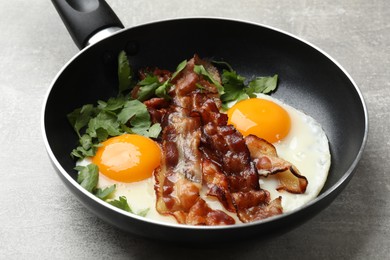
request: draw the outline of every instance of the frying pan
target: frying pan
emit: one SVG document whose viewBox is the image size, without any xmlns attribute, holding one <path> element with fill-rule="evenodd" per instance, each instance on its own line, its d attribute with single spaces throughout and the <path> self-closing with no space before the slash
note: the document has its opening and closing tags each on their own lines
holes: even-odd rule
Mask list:
<svg viewBox="0 0 390 260">
<path fill-rule="evenodd" d="M 346 71 L 331 57 L 316 47 L 288 33 L 266 26 L 248 22 L 214 18 L 197 18 L 175 19 L 155 22 L 120 30 L 124 26 L 105 2 L 100 0 L 80 1 L 52 0 L 76 44 L 82 50 L 64 66 L 52 82 L 45 99 L 42 115 L 42 125 L 44 142 L 50 158 L 61 179 L 69 189 L 86 207 L 103 220 L 121 229 L 141 236 L 163 240 L 172 240 L 184 242 L 210 242 L 239 240 L 252 237 L 263 238 L 283 233 L 303 223 L 328 206 L 345 187 L 351 178 L 363 152 L 367 137 L 368 121 L 367 110 L 360 91 Z M 107 99 L 111 96 L 115 96 L 118 84 L 116 58 L 120 50 L 126 50 L 134 68 L 153 66 L 173 70 L 180 61 L 190 58 L 196 53 L 201 57 L 206 57 L 229 62 L 238 73 L 249 78 L 254 75 L 272 75 L 278 73 L 280 80 L 278 89 L 273 95 L 316 119 L 322 126 L 328 137 L 332 156 L 331 167 L 327 181 L 319 196 L 305 206 L 295 211 L 261 221 L 247 224 L 221 227 L 187 226 L 176 224 L 168 224 L 146 219 L 118 209 L 100 200 L 85 190 L 75 180 L 78 173 L 74 170 L 75 162 L 69 155 L 79 140 L 65 117 L 68 113 L 85 104 Z M 107 34 L 111 36 L 98 40 Z"/>
</svg>

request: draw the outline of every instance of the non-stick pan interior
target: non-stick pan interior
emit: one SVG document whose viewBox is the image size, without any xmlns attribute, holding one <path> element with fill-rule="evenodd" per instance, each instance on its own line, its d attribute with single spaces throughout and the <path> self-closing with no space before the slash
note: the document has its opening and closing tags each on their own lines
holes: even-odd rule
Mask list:
<svg viewBox="0 0 390 260">
<path fill-rule="evenodd" d="M 361 96 L 351 80 L 330 58 L 310 45 L 294 37 L 266 27 L 242 22 L 214 19 L 203 19 L 199 18 L 174 20 L 149 24 L 127 29 L 100 42 L 83 51 L 66 66 L 54 82 L 48 97 L 44 114 L 44 125 L 49 145 L 54 155 L 65 171 L 75 177 L 74 161 L 69 154 L 77 143 L 77 138 L 67 120 L 66 114 L 86 103 L 94 103 L 99 99 L 106 99 L 115 94 L 117 89 L 116 62 L 117 53 L 125 48 L 130 56 L 131 64 L 135 69 L 147 66 L 154 66 L 174 70 L 177 64 L 183 60 L 190 58 L 196 53 L 200 56 L 228 62 L 239 73 L 249 78 L 253 76 L 278 74 L 280 80 L 278 89 L 273 95 L 316 119 L 322 126 L 328 136 L 332 157 L 332 163 L 329 177 L 323 192 L 337 184 L 342 179 L 347 179 L 355 162 L 361 151 L 366 133 L 366 112 Z"/>
</svg>

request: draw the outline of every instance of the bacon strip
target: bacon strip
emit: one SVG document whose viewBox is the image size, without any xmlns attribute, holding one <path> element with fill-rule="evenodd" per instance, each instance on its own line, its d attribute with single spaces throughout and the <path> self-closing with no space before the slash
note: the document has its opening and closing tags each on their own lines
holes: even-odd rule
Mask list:
<svg viewBox="0 0 390 260">
<path fill-rule="evenodd" d="M 245 138 L 245 142 L 250 152 L 251 157 L 256 166 L 259 174 L 266 176 L 276 174 L 279 181 L 279 186 L 276 190 L 284 190 L 292 193 L 301 194 L 305 192 L 308 184 L 306 177 L 302 176 L 299 172 L 297 168 L 290 163 L 278 157 L 277 152 L 274 146 L 265 140 L 253 135 L 249 135 Z"/>
<path fill-rule="evenodd" d="M 163 156 L 160 168 L 155 171 L 157 202 L 156 207 L 159 213 L 167 215 L 173 215 L 179 223 L 197 225 L 211 225 L 234 224 L 235 220 L 222 211 L 211 209 L 200 196 L 200 190 L 202 187 L 202 157 L 199 148 L 201 133 L 200 117 L 191 113 L 191 109 L 192 99 L 190 94 L 197 89 L 195 85 L 200 77 L 192 71 L 194 63 L 190 63 L 176 82 L 176 87 L 171 95 L 173 96 L 173 103 L 167 111 L 162 120 L 163 131 L 162 136 L 162 144 Z"/>
<path fill-rule="evenodd" d="M 278 174 L 280 185 L 279 190 L 284 190 L 295 193 L 301 193 L 305 191 L 307 184 L 306 178 L 300 174 L 294 166 L 278 157 L 275 148 L 270 144 L 263 140 L 253 136 L 244 137 L 231 125 L 227 125 L 227 115 L 220 112 L 221 102 L 216 86 L 194 72 L 194 64 L 206 66 L 209 72 L 216 75 L 216 79 L 220 80 L 218 73 L 211 65 L 195 56 L 172 82 L 176 86 L 171 89 L 169 94 L 172 98 L 170 105 L 160 99 L 153 99 L 145 102 L 150 112 L 153 122 L 160 122 L 163 129 L 161 141 L 163 156 L 160 168 L 155 171 L 157 201 L 156 206 L 159 213 L 167 215 L 173 215 L 179 223 L 195 225 L 211 225 L 234 224 L 234 220 L 224 212 L 211 209 L 201 197 L 200 192 L 203 185 L 207 188 L 207 195 L 216 197 L 227 210 L 236 213 L 242 222 L 250 222 L 270 217 L 282 213 L 281 196 L 271 201 L 269 192 L 262 189 L 259 184 L 259 175 Z"/>
<path fill-rule="evenodd" d="M 250 222 L 282 213 L 281 198 L 278 198 L 270 203 L 270 196 L 269 192 L 260 188 L 258 175 L 253 162 L 251 160 L 249 151 L 241 134 L 231 125 L 227 125 L 227 118 L 226 114 L 222 114 L 212 100 L 207 100 L 201 108 L 200 113 L 202 118 L 203 128 L 201 143 L 201 149 L 205 157 L 214 164 L 214 168 L 219 169 L 215 166 L 219 166 L 220 172 L 217 176 L 221 174 L 225 176 L 227 181 L 227 186 L 224 178 L 220 181 L 213 181 L 212 189 L 220 192 L 215 195 L 228 210 L 232 210 L 231 206 L 232 204 L 239 218 L 242 222 Z M 209 195 L 213 194 L 209 191 Z"/>
</svg>

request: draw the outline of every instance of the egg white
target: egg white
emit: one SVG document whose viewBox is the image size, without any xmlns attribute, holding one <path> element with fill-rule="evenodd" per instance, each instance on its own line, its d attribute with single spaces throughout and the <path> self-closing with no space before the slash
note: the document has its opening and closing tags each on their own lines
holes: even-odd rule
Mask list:
<svg viewBox="0 0 390 260">
<path fill-rule="evenodd" d="M 277 191 L 278 182 L 275 176 L 261 177 L 260 182 L 261 188 L 268 190 L 272 199 L 282 195 L 282 204 L 284 212 L 288 212 L 301 207 L 318 196 L 326 181 L 330 167 L 331 161 L 331 156 L 329 148 L 329 143 L 325 133 L 320 124 L 311 117 L 296 109 L 268 95 L 260 94 L 257 97 L 270 100 L 283 107 L 288 113 L 291 119 L 291 128 L 287 136 L 282 140 L 273 144 L 277 151 L 279 157 L 295 165 L 302 175 L 306 177 L 308 181 L 308 185 L 305 194 L 294 194 L 284 191 Z"/>
<path fill-rule="evenodd" d="M 177 223 L 173 216 L 165 216 L 158 213 L 156 209 L 156 196 L 154 188 L 155 181 L 154 180 L 154 176 L 141 181 L 129 183 L 118 182 L 107 177 L 101 173 L 99 173 L 99 178 L 97 188 L 103 188 L 111 186 L 114 184 L 116 185 L 116 189 L 110 197 L 109 200 L 119 199 L 120 196 L 125 196 L 130 207 L 132 211 L 136 214 L 148 208 L 148 212 L 146 217 L 155 220 L 168 223 Z M 76 165 L 85 166 L 91 163 L 91 159 L 85 158 L 77 163 Z"/>
<path fill-rule="evenodd" d="M 331 158 L 328 141 L 327 137 L 320 124 L 311 117 L 296 109 L 268 95 L 259 94 L 258 98 L 270 100 L 282 106 L 288 113 L 291 119 L 291 128 L 289 134 L 282 140 L 273 144 L 276 148 L 278 155 L 293 164 L 299 169 L 300 173 L 306 177 L 308 181 L 308 185 L 305 194 L 294 194 L 284 191 L 277 191 L 278 182 L 275 176 L 261 177 L 260 182 L 261 188 L 269 191 L 272 199 L 282 196 L 282 200 L 283 212 L 289 212 L 301 207 L 318 196 L 326 181 L 330 166 Z M 156 196 L 154 188 L 155 182 L 153 177 L 147 179 L 142 181 L 130 183 L 123 183 L 112 180 L 100 173 L 97 188 L 104 188 L 116 184 L 116 189 L 110 199 L 117 199 L 121 196 L 125 196 L 131 209 L 135 213 L 148 209 L 147 218 L 167 223 L 177 223 L 174 217 L 159 214 L 156 209 Z M 237 215 L 226 211 L 216 198 L 208 197 L 205 193 L 205 189 L 202 189 L 201 196 L 211 208 L 224 211 L 235 219 L 236 223 L 240 223 Z M 86 165 L 92 162 L 89 158 L 78 162 L 77 165 Z M 233 106 L 232 102 L 229 107 Z"/>
</svg>

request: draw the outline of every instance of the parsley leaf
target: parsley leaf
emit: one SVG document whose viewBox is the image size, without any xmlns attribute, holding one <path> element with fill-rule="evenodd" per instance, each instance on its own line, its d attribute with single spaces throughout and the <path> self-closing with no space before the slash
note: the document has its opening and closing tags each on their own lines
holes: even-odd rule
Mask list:
<svg viewBox="0 0 390 260">
<path fill-rule="evenodd" d="M 92 104 L 89 104 L 85 105 L 80 108 L 76 109 L 72 112 L 67 115 L 68 120 L 71 124 L 78 135 L 80 137 L 81 137 L 80 132 L 81 129 L 87 125 L 89 121 L 95 113 L 95 109 Z"/>
<path fill-rule="evenodd" d="M 98 146 L 98 144 L 94 143 L 92 138 L 90 135 L 86 134 L 84 134 L 79 140 L 81 146 L 80 146 L 78 151 L 80 152 L 86 156 L 93 156 Z M 99 130 L 98 132 L 100 132 Z"/>
<path fill-rule="evenodd" d="M 122 50 L 119 54 L 118 59 L 118 71 L 119 89 L 119 93 L 121 93 L 131 88 L 132 84 L 133 72 L 128 60 L 126 53 Z"/>
<path fill-rule="evenodd" d="M 221 96 L 221 100 L 223 103 L 223 107 L 227 108 L 227 103 L 233 101 L 239 101 L 245 99 L 252 98 L 256 97 L 256 93 L 260 93 L 267 94 L 275 90 L 277 86 L 278 74 L 271 77 L 258 77 L 254 79 L 247 83 L 245 77 L 239 75 L 233 70 L 223 70 L 222 76 L 222 80 L 224 88 L 225 93 Z"/>
<path fill-rule="evenodd" d="M 170 80 L 167 80 L 155 90 L 155 95 L 159 97 L 163 98 L 167 100 L 170 100 L 171 98 L 172 97 L 168 95 L 167 90 L 172 84 L 171 85 Z"/>
<path fill-rule="evenodd" d="M 171 78 L 172 81 L 184 68 L 185 68 L 187 64 L 187 60 L 183 60 L 177 67 L 175 72 L 173 74 Z"/>
<path fill-rule="evenodd" d="M 150 209 L 149 208 L 145 208 L 147 209 L 142 210 L 137 213 L 136 214 L 142 217 L 146 217 L 146 216 Z"/>
<path fill-rule="evenodd" d="M 98 105 L 98 109 L 103 110 L 107 112 L 115 112 L 121 109 L 124 105 L 127 99 L 122 95 L 118 95 L 118 96 L 114 98 L 115 97 L 110 98 L 107 102 L 100 100 L 97 101 Z"/>
<path fill-rule="evenodd" d="M 266 94 L 271 92 L 275 90 L 277 86 L 278 79 L 278 75 L 276 73 L 274 76 L 270 77 L 258 77 L 250 82 L 249 83 L 249 88 L 251 92 L 252 90 L 254 91 L 249 94 L 258 93 L 262 93 Z"/>
<path fill-rule="evenodd" d="M 203 65 L 195 65 L 194 68 L 194 72 L 200 75 L 201 75 L 205 76 L 207 80 L 208 80 L 216 86 L 220 95 L 222 95 L 224 92 L 224 87 L 216 80 L 214 78 L 204 67 Z"/>
<path fill-rule="evenodd" d="M 151 98 L 155 95 L 155 92 L 157 88 L 161 85 L 159 81 L 158 80 L 157 76 L 150 74 L 148 74 L 145 79 L 144 79 L 137 84 L 141 87 L 140 88 L 137 95 L 137 99 L 141 101 L 142 102 Z"/>
<path fill-rule="evenodd" d="M 120 209 L 124 210 L 128 212 L 133 213 L 133 212 L 128 204 L 127 199 L 125 196 L 120 196 L 118 200 L 116 200 L 106 201 L 110 204 Z"/>
<path fill-rule="evenodd" d="M 92 193 L 94 189 L 95 189 L 98 182 L 98 178 L 99 172 L 97 165 L 93 164 L 90 164 L 86 166 L 78 166 L 74 168 L 79 171 L 77 178 L 77 182 L 84 188 L 88 191 Z"/>
<path fill-rule="evenodd" d="M 101 199 L 104 200 L 105 200 L 115 191 L 116 187 L 115 183 L 114 185 L 112 185 L 103 189 L 99 188 L 100 189 L 96 189 L 95 193 L 95 197 L 96 196 Z"/>
<path fill-rule="evenodd" d="M 124 103 L 124 106 L 122 110 L 118 113 L 117 118 L 120 123 L 125 124 L 131 119 L 135 117 L 137 115 L 141 117 L 143 121 L 145 114 L 146 111 L 147 113 L 147 109 L 146 107 L 143 103 L 138 100 L 129 100 Z M 147 119 L 147 115 L 145 119 Z M 150 115 L 149 118 L 150 120 Z"/>
<path fill-rule="evenodd" d="M 158 123 L 156 123 L 152 125 L 148 130 L 148 136 L 152 138 L 157 138 L 162 130 L 161 125 Z"/>
<path fill-rule="evenodd" d="M 149 211 L 150 210 L 149 208 L 142 210 L 141 211 L 137 213 L 133 212 L 133 211 L 129 205 L 125 196 L 120 196 L 118 200 L 116 200 L 106 201 L 110 204 L 118 208 L 134 214 L 136 214 L 140 216 L 145 217 Z"/>
<path fill-rule="evenodd" d="M 106 201 L 114 192 L 116 188 L 116 184 L 103 188 L 96 188 L 98 182 L 99 170 L 97 165 L 93 164 L 90 164 L 86 166 L 76 166 L 74 169 L 78 171 L 77 182 L 85 189 L 93 194 L 97 197 L 116 207 L 131 213 L 134 213 L 129 205 L 125 196 L 121 196 L 116 200 L 112 200 Z M 140 216 L 145 217 L 149 211 L 149 208 L 142 210 L 136 214 Z"/>
<path fill-rule="evenodd" d="M 119 130 L 119 124 L 115 115 L 108 113 L 104 111 L 100 111 L 100 113 L 95 117 L 91 119 L 90 119 L 86 133 L 93 137 L 97 138 L 99 142 L 103 141 L 109 136 L 116 136 L 122 134 Z"/>
<path fill-rule="evenodd" d="M 225 103 L 231 101 L 244 99 L 248 97 L 245 92 L 245 78 L 239 75 L 234 71 L 230 71 L 224 70 L 222 74 L 222 83 L 223 81 L 225 93 L 221 96 L 221 101 Z"/>
<path fill-rule="evenodd" d="M 95 154 L 98 147 L 101 142 L 112 136 L 117 136 L 126 132 L 139 134 L 148 137 L 157 138 L 161 131 L 161 126 L 157 124 L 152 125 L 149 113 L 146 106 L 140 100 L 127 100 L 124 96 L 120 95 L 116 98 L 110 98 L 107 102 L 103 101 L 98 101 L 97 107 L 89 106 L 84 106 L 85 110 L 77 109 L 68 115 L 69 120 L 73 125 L 79 136 L 79 146 L 71 152 L 72 157 L 82 158 L 92 156 Z M 85 133 L 81 136 L 80 129 L 85 127 Z"/>
</svg>

